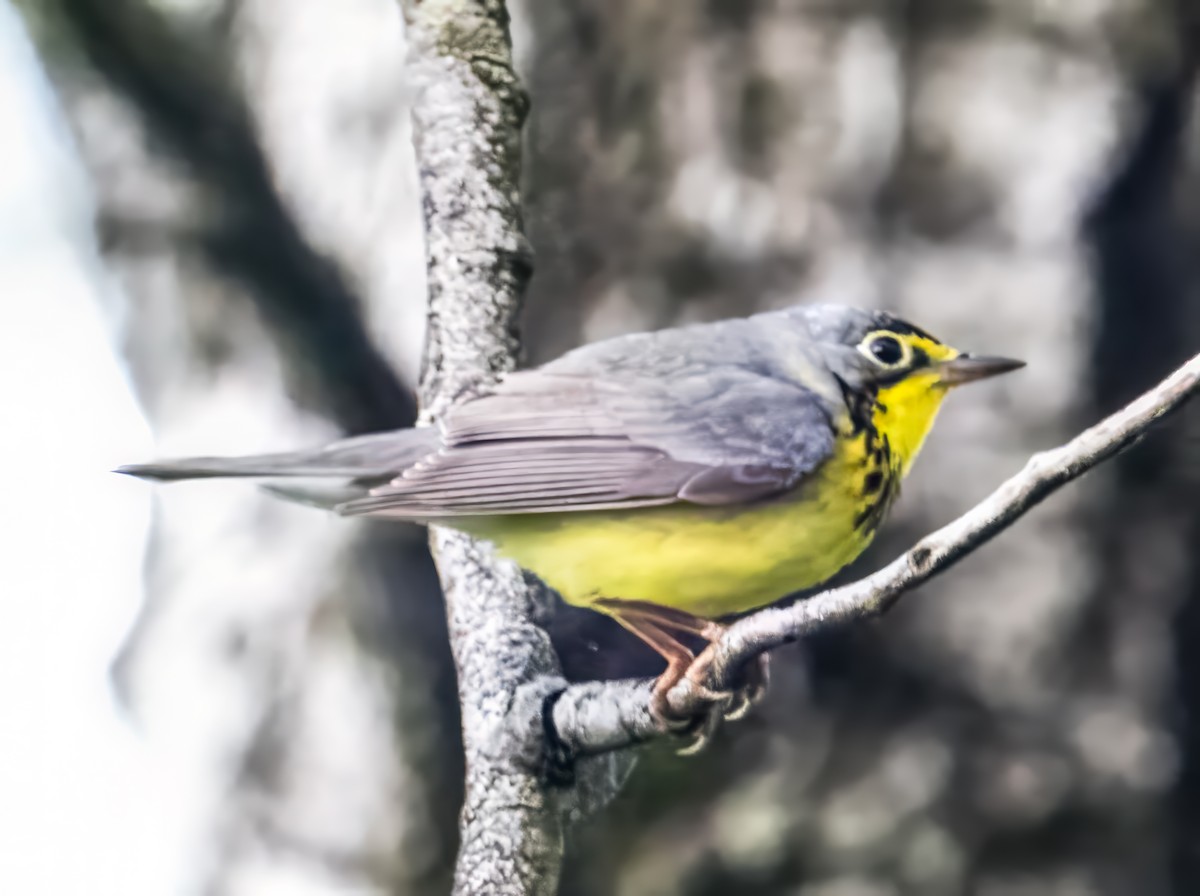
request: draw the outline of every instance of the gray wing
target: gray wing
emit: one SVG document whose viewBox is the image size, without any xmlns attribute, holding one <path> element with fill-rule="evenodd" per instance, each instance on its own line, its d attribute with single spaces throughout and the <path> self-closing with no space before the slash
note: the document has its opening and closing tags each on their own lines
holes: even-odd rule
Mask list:
<svg viewBox="0 0 1200 896">
<path fill-rule="evenodd" d="M 587 365 L 559 364 L 511 375 L 491 394 L 455 408 L 444 423 L 443 446 L 364 498 L 341 505 L 340 512 L 427 519 L 486 514 L 574 511 L 659 505 L 681 501 L 711 505 L 737 504 L 764 498 L 788 490 L 830 455 L 834 442 L 829 410 L 815 393 L 752 365 L 712 364 L 682 364 L 661 375 L 627 369 L 603 379 L 586 374 Z"/>
</svg>

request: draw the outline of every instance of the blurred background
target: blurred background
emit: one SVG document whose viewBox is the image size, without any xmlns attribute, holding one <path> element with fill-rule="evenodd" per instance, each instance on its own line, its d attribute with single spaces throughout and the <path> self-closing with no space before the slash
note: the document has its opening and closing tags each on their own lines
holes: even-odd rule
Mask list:
<svg viewBox="0 0 1200 896">
<path fill-rule="evenodd" d="M 396 894 L 448 892 L 462 773 L 453 676 L 438 590 L 420 529 L 346 521 L 269 499 L 245 484 L 198 483 L 157 490 L 106 471 L 154 455 L 263 452 L 409 423 L 423 338 L 423 257 L 401 18 L 395 0 L 0 0 L 0 290 L 8 306 L 0 336 L 6 486 L 0 639 L 0 892 L 38 894 Z M 523 324 L 531 364 L 600 337 L 821 299 L 893 309 L 957 346 L 1027 358 L 1029 368 L 951 400 L 889 526 L 851 574 L 872 568 L 974 503 L 1036 450 L 1055 444 L 1146 388 L 1200 347 L 1200 10 L 1186 0 L 840 0 L 512 0 L 513 40 L 533 107 L 526 131 L 526 226 L 538 257 Z M 1200 892 L 1200 406 L 1193 406 L 1118 460 L 1087 476 L 881 620 L 776 652 L 769 700 L 695 760 L 647 749 L 620 798 L 571 836 L 563 894 L 831 896 L 1087 896 Z M 551 624 L 567 670 L 575 678 L 654 672 L 654 661 L 593 615 L 561 612 Z"/>
</svg>

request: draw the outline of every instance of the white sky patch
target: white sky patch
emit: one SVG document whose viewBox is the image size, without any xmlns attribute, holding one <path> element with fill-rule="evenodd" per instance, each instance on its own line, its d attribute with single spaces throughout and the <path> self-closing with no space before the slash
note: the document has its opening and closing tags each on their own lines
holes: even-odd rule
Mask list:
<svg viewBox="0 0 1200 896">
<path fill-rule="evenodd" d="M 141 564 L 150 511 L 147 491 L 107 471 L 119 463 L 148 455 L 152 441 L 111 348 L 98 308 L 101 291 L 113 288 L 99 262 L 90 224 L 92 211 L 86 183 L 49 88 L 17 15 L 6 0 L 0 0 L 0 241 L 0 406 L 3 423 L 0 456 L 5 481 L 0 510 L 0 835 L 0 893 L 113 896 L 160 896 L 174 892 L 179 842 L 170 791 L 151 754 L 115 705 L 109 686 L 109 662 L 134 618 L 142 596 Z"/>
</svg>

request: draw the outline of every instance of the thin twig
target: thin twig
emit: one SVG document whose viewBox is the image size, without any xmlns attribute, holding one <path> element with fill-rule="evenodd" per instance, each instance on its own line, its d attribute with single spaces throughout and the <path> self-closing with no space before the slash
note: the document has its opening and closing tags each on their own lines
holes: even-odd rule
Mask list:
<svg viewBox="0 0 1200 896">
<path fill-rule="evenodd" d="M 764 609 L 737 621 L 700 659 L 708 664 L 706 684 L 715 691 L 729 688 L 737 670 L 758 654 L 823 629 L 882 614 L 902 595 L 936 575 L 985 543 L 1054 491 L 1135 442 L 1154 424 L 1200 391 L 1200 353 L 1150 391 L 1060 447 L 1034 455 L 1021 470 L 968 512 L 925 538 L 883 569 L 852 584 L 832 589 L 786 607 Z M 650 682 L 573 685 L 556 698 L 547 726 L 559 752 L 582 756 L 618 749 L 651 739 L 660 733 L 649 711 Z M 686 717 L 706 709 L 704 701 L 685 679 L 668 695 L 672 712 Z"/>
</svg>

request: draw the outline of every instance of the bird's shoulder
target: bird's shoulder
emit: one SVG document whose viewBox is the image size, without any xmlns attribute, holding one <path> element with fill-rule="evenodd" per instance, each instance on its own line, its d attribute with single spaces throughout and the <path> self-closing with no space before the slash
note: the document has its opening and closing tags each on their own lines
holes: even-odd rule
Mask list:
<svg viewBox="0 0 1200 896">
<path fill-rule="evenodd" d="M 609 378 L 684 376 L 711 370 L 752 366 L 776 354 L 789 319 L 783 312 L 768 312 L 750 317 L 706 322 L 659 330 L 627 334 L 583 345 L 536 369 L 556 375 L 604 376 Z"/>
</svg>

